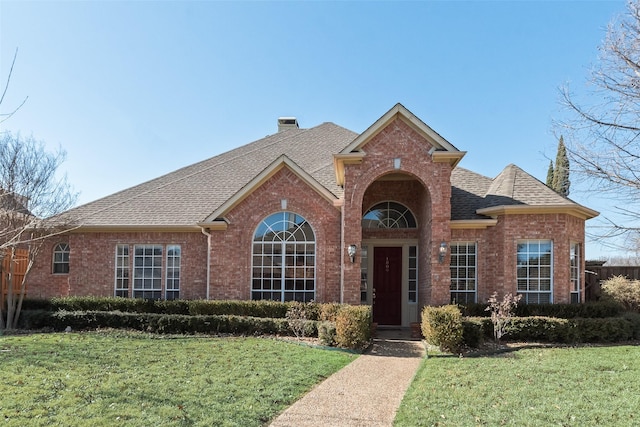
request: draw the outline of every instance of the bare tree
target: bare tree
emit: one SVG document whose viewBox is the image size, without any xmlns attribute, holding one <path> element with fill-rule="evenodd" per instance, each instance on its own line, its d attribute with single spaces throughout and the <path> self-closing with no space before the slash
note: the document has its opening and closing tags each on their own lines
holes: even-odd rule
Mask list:
<svg viewBox="0 0 640 427">
<path fill-rule="evenodd" d="M 613 200 L 611 213 L 603 215 L 604 222 L 596 237 L 621 237 L 628 243 L 636 240 L 640 230 L 640 0 L 628 1 L 626 12 L 609 24 L 605 39 L 599 49 L 599 60 L 591 72 L 589 82 L 589 91 L 584 99 L 578 101 L 578 96 L 565 87 L 562 91 L 562 98 L 568 112 L 568 118 L 558 123 L 568 143 L 567 150 L 574 166 L 572 170 L 581 181 L 590 184 L 590 191 L 595 191 L 603 197 L 609 197 Z"/>
<path fill-rule="evenodd" d="M 15 328 L 19 317 L 25 292 L 26 280 L 36 257 L 46 240 L 69 229 L 72 225 L 59 214 L 73 206 L 77 197 L 71 190 L 65 176 L 58 177 L 57 173 L 60 165 L 64 160 L 66 154 L 61 149 L 52 153 L 47 151 L 43 143 L 31 137 L 24 138 L 6 131 L 0 137 L 0 267 L 3 263 L 9 266 L 7 271 L 0 271 L 7 285 L 6 307 L 0 305 L 0 330 Z M 21 262 L 26 264 L 26 272 L 19 282 L 15 280 L 14 267 Z"/>
<path fill-rule="evenodd" d="M 3 103 L 8 90 L 11 79 L 16 61 L 18 52 L 18 49 L 16 48 L 8 74 L 2 92 L 0 96 L 0 107 Z M 27 102 L 28 95 L 19 105 L 12 110 L 8 112 L 4 112 L 0 111 L 0 124 L 7 120 L 12 116 Z"/>
</svg>

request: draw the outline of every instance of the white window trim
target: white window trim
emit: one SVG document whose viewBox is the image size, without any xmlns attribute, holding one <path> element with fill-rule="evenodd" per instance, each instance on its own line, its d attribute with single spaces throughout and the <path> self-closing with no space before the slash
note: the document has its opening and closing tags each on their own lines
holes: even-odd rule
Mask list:
<svg viewBox="0 0 640 427">
<path fill-rule="evenodd" d="M 136 298 L 136 292 L 143 292 L 147 291 L 154 292 L 159 292 L 159 296 L 158 300 L 166 300 L 167 291 L 178 291 L 177 299 L 181 297 L 182 267 L 182 248 L 180 244 L 139 243 L 133 244 L 120 243 L 115 245 L 114 280 L 114 296 L 126 291 L 127 298 Z M 135 264 L 136 256 L 136 249 L 142 247 L 160 247 L 162 251 L 161 255 L 153 255 L 160 258 L 160 288 L 147 289 L 143 288 L 136 288 L 135 280 L 136 268 Z M 178 287 L 174 289 L 168 289 L 167 284 L 170 279 L 168 276 L 169 266 L 168 268 L 169 250 L 172 247 L 180 249 L 180 255 L 175 258 L 179 258 L 177 270 L 179 271 L 178 283 Z M 126 270 L 128 271 L 127 284 L 127 288 L 118 287 L 118 279 L 125 279 L 125 277 L 117 275 L 119 267 L 118 262 L 119 258 L 126 259 Z M 119 255 L 119 248 L 127 248 L 127 255 Z M 148 277 L 136 277 L 139 279 L 145 279 Z"/>
<path fill-rule="evenodd" d="M 473 241 L 455 241 L 450 244 L 451 247 L 449 251 L 450 257 L 454 257 L 453 256 L 452 246 L 467 246 L 473 245 L 474 249 L 474 257 L 475 261 L 473 266 L 466 264 L 463 266 L 466 272 L 468 272 L 469 267 L 473 267 L 474 271 L 474 276 L 472 277 L 474 285 L 473 291 L 465 290 L 454 290 L 450 288 L 450 298 L 454 294 L 473 294 L 473 303 L 477 302 L 478 296 L 478 246 L 477 242 Z M 466 274 L 465 279 L 470 279 Z M 454 266 L 450 264 L 450 269 Z M 453 276 L 451 280 L 453 283 Z"/>
<path fill-rule="evenodd" d="M 529 294 L 538 294 L 549 293 L 549 303 L 554 304 L 554 241 L 551 239 L 519 239 L 516 244 L 516 290 L 517 294 L 523 295 L 523 303 L 529 304 L 528 297 Z M 539 245 L 542 242 L 548 242 L 550 245 L 550 263 L 549 267 L 550 271 L 550 291 L 530 290 L 522 291 L 518 289 L 517 280 L 519 279 L 517 271 L 518 266 L 517 255 L 518 254 L 517 245 L 526 243 L 528 244 L 534 242 L 538 242 Z"/>
</svg>

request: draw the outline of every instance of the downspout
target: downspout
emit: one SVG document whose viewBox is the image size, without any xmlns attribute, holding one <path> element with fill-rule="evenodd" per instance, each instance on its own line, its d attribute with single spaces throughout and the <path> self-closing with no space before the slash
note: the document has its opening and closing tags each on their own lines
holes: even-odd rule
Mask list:
<svg viewBox="0 0 640 427">
<path fill-rule="evenodd" d="M 207 238 L 207 266 L 206 271 L 207 269 L 206 278 L 206 300 L 210 300 L 210 280 L 211 258 L 211 241 L 212 235 L 203 227 L 201 227 L 201 231 Z"/>
<path fill-rule="evenodd" d="M 345 203 L 343 202 L 341 209 L 341 223 L 340 256 L 340 303 L 343 304 L 344 302 L 344 278 L 345 258 L 344 260 L 345 246 L 344 228 L 345 220 Z"/>
</svg>

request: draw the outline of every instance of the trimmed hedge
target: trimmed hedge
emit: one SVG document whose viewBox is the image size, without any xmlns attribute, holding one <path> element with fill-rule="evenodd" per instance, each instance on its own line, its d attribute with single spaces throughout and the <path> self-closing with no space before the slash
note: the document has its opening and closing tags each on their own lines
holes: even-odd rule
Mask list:
<svg viewBox="0 0 640 427">
<path fill-rule="evenodd" d="M 146 313 L 196 315 L 233 315 L 272 318 L 285 318 L 286 314 L 292 303 L 286 302 L 262 301 L 210 300 L 156 300 L 133 298 L 107 297 L 65 297 L 48 300 L 24 300 L 23 305 L 23 310 L 72 311 L 103 311 L 110 312 L 117 311 L 131 313 Z M 316 303 L 306 303 L 307 311 L 310 315 L 309 320 L 319 320 L 320 309 Z"/>
<path fill-rule="evenodd" d="M 569 343 L 593 343 L 622 342 L 640 338 L 640 316 L 633 313 L 628 313 L 620 317 L 600 318 L 586 318 L 566 319 L 534 316 L 530 317 L 513 317 L 507 329 L 507 334 L 502 338 L 505 341 L 542 342 Z M 464 319 L 464 342 L 466 346 L 475 347 L 482 342 L 477 336 L 481 333 L 484 339 L 492 339 L 493 323 L 487 318 L 474 317 Z"/>
<path fill-rule="evenodd" d="M 601 301 L 581 304 L 519 304 L 514 310 L 514 315 L 518 317 L 528 317 L 532 316 L 562 318 L 562 319 L 585 318 L 606 318 L 619 316 L 624 312 L 624 308 L 618 303 L 607 301 Z M 459 306 L 462 312 L 465 317 L 490 317 L 490 312 L 486 310 L 488 304 L 468 304 Z"/>
<path fill-rule="evenodd" d="M 366 305 L 356 306 L 343 305 L 337 313 L 335 322 L 336 330 L 335 342 L 339 347 L 353 349 L 364 349 L 370 344 L 371 338 L 371 331 L 372 315 L 371 306 Z"/>
<path fill-rule="evenodd" d="M 463 344 L 464 330 L 462 315 L 459 309 L 456 305 L 447 305 L 439 307 L 425 306 L 422 312 L 422 318 L 421 329 L 427 343 L 437 346 L 443 351 L 457 353 Z"/>
<path fill-rule="evenodd" d="M 287 312 L 293 307 L 303 306 L 304 316 L 294 326 L 304 331 L 304 336 L 318 336 L 318 323 L 323 322 L 322 337 L 323 343 L 351 349 L 363 349 L 371 342 L 371 306 L 353 306 L 331 303 L 327 304 L 262 301 L 215 301 L 193 300 L 157 301 L 151 300 L 106 297 L 70 297 L 47 300 L 29 300 L 23 307 L 20 319 L 20 327 L 26 329 L 50 329 L 61 331 L 70 326 L 73 330 L 84 330 L 100 328 L 124 328 L 159 333 L 192 334 L 196 333 L 213 334 L 223 333 L 249 335 L 263 334 L 294 335 L 301 330 L 293 331 L 291 320 L 287 318 Z"/>
<path fill-rule="evenodd" d="M 59 332 L 70 326 L 74 330 L 87 330 L 101 328 L 130 329 L 162 334 L 224 334 L 257 335 L 268 334 L 291 335 L 291 331 L 286 319 L 248 317 L 229 315 L 190 315 L 147 313 L 138 313 L 95 311 L 60 311 L 56 312 L 38 311 L 23 311 L 21 318 L 21 326 L 27 329 L 42 329 L 49 328 Z M 316 321 L 308 321 L 313 331 L 317 333 Z"/>
</svg>

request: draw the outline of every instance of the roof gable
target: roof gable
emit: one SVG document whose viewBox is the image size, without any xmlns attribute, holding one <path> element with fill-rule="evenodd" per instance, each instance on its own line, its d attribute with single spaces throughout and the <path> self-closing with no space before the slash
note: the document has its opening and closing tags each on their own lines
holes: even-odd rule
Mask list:
<svg viewBox="0 0 640 427">
<path fill-rule="evenodd" d="M 202 223 L 207 223 L 215 221 L 221 218 L 228 212 L 239 204 L 254 191 L 283 168 L 286 167 L 303 180 L 308 185 L 319 194 L 328 201 L 335 204 L 337 197 L 324 187 L 312 176 L 301 168 L 286 155 L 282 155 L 256 176 L 245 186 L 209 215 Z"/>
<path fill-rule="evenodd" d="M 465 153 L 460 151 L 454 146 L 407 109 L 402 104 L 398 103 L 380 118 L 366 130 L 357 137 L 346 147 L 339 154 L 347 154 L 363 150 L 364 146 L 382 130 L 397 118 L 402 120 L 423 137 L 436 149 L 433 151 L 444 151 L 452 153 L 460 153 L 460 160 Z"/>
</svg>

